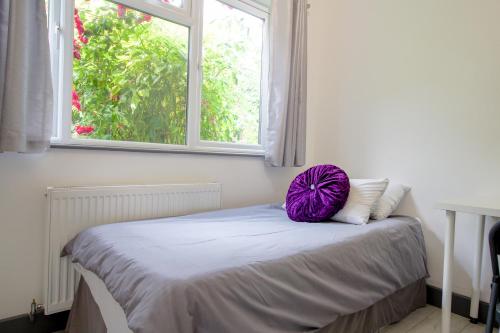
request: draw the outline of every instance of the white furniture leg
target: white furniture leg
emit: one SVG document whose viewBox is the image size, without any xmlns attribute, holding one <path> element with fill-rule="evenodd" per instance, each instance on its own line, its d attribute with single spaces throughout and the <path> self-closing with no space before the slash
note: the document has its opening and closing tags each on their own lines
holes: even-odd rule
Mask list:
<svg viewBox="0 0 500 333">
<path fill-rule="evenodd" d="M 456 214 L 455 211 L 446 210 L 447 220 L 444 253 L 443 289 L 442 298 L 442 333 L 450 333 L 451 309 L 452 285 L 453 264 L 454 248 L 455 218 Z"/>
<path fill-rule="evenodd" d="M 470 311 L 470 321 L 473 323 L 477 323 L 480 298 L 481 267 L 482 265 L 483 243 L 484 233 L 485 219 L 485 215 L 480 215 L 478 228 L 476 236 L 476 247 L 475 252 L 473 272 L 472 281 L 472 291 Z"/>
</svg>

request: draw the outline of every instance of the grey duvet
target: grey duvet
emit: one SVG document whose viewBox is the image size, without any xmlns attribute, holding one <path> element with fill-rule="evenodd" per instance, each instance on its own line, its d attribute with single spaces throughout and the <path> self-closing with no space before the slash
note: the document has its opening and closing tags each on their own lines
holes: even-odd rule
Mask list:
<svg viewBox="0 0 500 333">
<path fill-rule="evenodd" d="M 284 210 L 271 204 L 170 218 L 98 226 L 82 232 L 67 244 L 63 252 L 102 279 L 112 295 L 124 310 L 131 330 L 138 333 L 182 333 L 186 332 L 213 333 L 233 332 L 241 333 L 308 332 L 324 327 L 340 316 L 360 311 L 406 286 L 427 276 L 424 240 L 419 222 L 409 217 L 395 217 L 362 226 L 338 223 L 299 223 L 289 220 Z"/>
</svg>

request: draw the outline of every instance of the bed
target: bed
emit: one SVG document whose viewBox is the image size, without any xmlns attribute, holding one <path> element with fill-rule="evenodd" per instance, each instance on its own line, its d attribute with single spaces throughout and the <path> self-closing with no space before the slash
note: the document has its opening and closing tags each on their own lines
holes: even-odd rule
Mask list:
<svg viewBox="0 0 500 333">
<path fill-rule="evenodd" d="M 69 256 L 83 276 L 77 292 L 68 324 L 68 332 L 80 333 L 85 332 L 198 332 L 202 333 L 225 332 L 372 332 L 383 326 L 399 320 L 418 307 L 425 305 L 425 279 L 427 275 L 425 246 L 420 223 L 415 218 L 398 216 L 362 226 L 339 223 L 299 223 L 290 221 L 280 205 L 262 205 L 175 217 L 97 226 L 81 232 L 64 247 L 63 254 Z"/>
</svg>

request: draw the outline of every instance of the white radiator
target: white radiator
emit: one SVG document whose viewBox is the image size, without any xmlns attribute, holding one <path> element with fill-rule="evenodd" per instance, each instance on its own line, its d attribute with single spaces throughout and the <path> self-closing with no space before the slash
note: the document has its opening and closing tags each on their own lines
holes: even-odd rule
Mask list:
<svg viewBox="0 0 500 333">
<path fill-rule="evenodd" d="M 45 313 L 49 314 L 67 310 L 71 307 L 73 296 L 78 284 L 79 276 L 68 258 L 60 258 L 61 251 L 65 244 L 79 232 L 87 228 L 98 225 L 127 221 L 154 218 L 175 216 L 204 211 L 219 209 L 221 205 L 221 184 L 168 184 L 166 185 L 149 185 L 49 188 L 47 192 L 47 221 L 46 236 L 44 296 Z"/>
</svg>

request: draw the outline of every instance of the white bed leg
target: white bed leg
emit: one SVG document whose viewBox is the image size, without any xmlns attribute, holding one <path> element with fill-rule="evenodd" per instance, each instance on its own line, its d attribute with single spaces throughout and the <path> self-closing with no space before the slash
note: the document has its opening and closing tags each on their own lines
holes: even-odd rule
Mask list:
<svg viewBox="0 0 500 333">
<path fill-rule="evenodd" d="M 480 215 L 478 228 L 476 236 L 476 247 L 475 252 L 473 273 L 472 280 L 472 291 L 470 311 L 470 321 L 473 323 L 477 323 L 480 298 L 481 269 L 482 264 L 483 244 L 484 233 L 485 219 L 485 215 Z"/>
<path fill-rule="evenodd" d="M 450 333 L 451 309 L 452 285 L 453 264 L 454 248 L 455 220 L 456 212 L 447 210 L 446 212 L 447 220 L 444 250 L 443 280 L 442 309 L 442 333 Z"/>
</svg>

